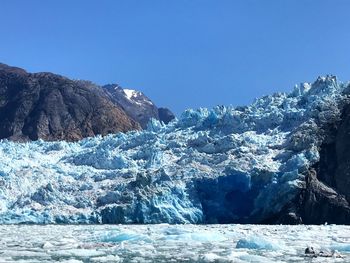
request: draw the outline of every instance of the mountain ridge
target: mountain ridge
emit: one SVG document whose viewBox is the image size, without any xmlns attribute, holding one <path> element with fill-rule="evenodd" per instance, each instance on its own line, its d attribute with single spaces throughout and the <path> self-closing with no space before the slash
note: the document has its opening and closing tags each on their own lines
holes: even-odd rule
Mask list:
<svg viewBox="0 0 350 263">
<path fill-rule="evenodd" d="M 5 64 L 0 64 L 0 139 L 8 139 L 16 141 L 22 141 L 42 139 L 50 141 L 55 140 L 62 140 L 75 141 L 100 134 L 105 135 L 118 132 L 125 132 L 141 128 L 138 120 L 132 112 L 139 110 L 136 106 L 128 108 L 128 113 L 124 110 L 122 105 L 118 104 L 105 89 L 89 81 L 79 80 L 73 80 L 60 75 L 48 72 L 29 73 L 23 69 L 9 66 Z M 142 120 L 142 125 L 144 129 L 151 117 L 159 119 L 158 115 L 155 116 L 145 113 Z"/>
<path fill-rule="evenodd" d="M 139 91 L 128 89 L 124 89 L 120 86 L 116 84 L 109 84 L 102 86 L 107 92 L 115 103 L 121 107 L 128 115 L 136 121 L 140 123 L 141 127 L 145 129 L 150 119 L 153 118 L 162 121 L 166 124 L 175 118 L 174 114 L 172 114 L 170 110 L 166 108 L 159 108 L 145 95 Z M 169 116 L 162 114 L 160 117 L 159 112 L 160 110 L 162 112 L 169 111 Z"/>
</svg>

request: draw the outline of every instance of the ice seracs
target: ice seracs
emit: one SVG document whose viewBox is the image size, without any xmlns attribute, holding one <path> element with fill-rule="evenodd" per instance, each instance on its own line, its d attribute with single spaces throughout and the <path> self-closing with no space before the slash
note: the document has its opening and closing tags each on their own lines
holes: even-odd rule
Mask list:
<svg viewBox="0 0 350 263">
<path fill-rule="evenodd" d="M 302 190 L 305 184 L 305 172 L 319 160 L 319 147 L 324 136 L 321 127 L 331 121 L 340 118 L 341 109 L 348 92 L 347 85 L 339 82 L 330 75 L 304 88 L 287 93 L 278 93 L 258 99 L 251 105 L 244 107 L 219 107 L 185 111 L 179 119 L 165 125 L 155 120 L 151 121 L 146 130 L 89 138 L 76 143 L 39 141 L 22 144 L 5 141 L 0 142 L 0 185 L 1 223 L 21 223 L 25 222 L 46 223 L 233 223 L 262 222 L 277 213 Z"/>
</svg>

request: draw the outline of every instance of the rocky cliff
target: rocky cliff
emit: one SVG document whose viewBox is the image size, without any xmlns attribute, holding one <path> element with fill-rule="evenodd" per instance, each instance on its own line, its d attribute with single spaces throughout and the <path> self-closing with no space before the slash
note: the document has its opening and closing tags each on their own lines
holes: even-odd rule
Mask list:
<svg viewBox="0 0 350 263">
<path fill-rule="evenodd" d="M 344 92 L 345 97 L 340 107 L 341 111 L 339 119 L 327 122 L 325 122 L 322 126 L 317 128 L 314 132 L 322 135 L 319 150 L 319 161 L 317 162 L 305 172 L 305 181 L 303 186 L 301 192 L 276 215 L 264 222 L 270 223 L 299 224 L 299 223 L 310 224 L 322 224 L 326 222 L 334 224 L 350 224 L 350 102 L 348 92 L 348 88 Z"/>
<path fill-rule="evenodd" d="M 137 122 L 133 120 L 119 107 L 110 101 L 107 95 L 98 86 L 86 81 L 74 81 L 64 77 L 50 73 L 36 73 L 32 74 L 20 69 L 1 64 L 0 67 L 0 139 L 6 138 L 11 140 L 20 141 L 43 139 L 46 140 L 62 140 L 73 141 L 99 134 L 104 135 L 117 132 L 124 132 L 140 128 Z"/>
</svg>

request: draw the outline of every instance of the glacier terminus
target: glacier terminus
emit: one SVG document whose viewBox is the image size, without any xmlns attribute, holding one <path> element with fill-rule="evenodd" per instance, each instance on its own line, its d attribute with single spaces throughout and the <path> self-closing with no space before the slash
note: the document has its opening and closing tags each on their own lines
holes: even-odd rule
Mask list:
<svg viewBox="0 0 350 263">
<path fill-rule="evenodd" d="M 250 106 L 238 107 L 218 106 L 212 109 L 187 110 L 178 118 L 166 125 L 156 120 L 151 120 L 145 130 L 91 137 L 75 142 L 56 141 L 50 142 L 38 141 L 19 143 L 3 140 L 0 145 L 0 223 L 5 224 L 21 223 L 108 224 L 131 223 L 256 223 L 266 222 L 278 214 L 306 188 L 308 171 L 320 160 L 320 146 L 327 138 L 327 124 L 339 121 L 343 107 L 349 102 L 350 86 L 337 80 L 334 76 L 319 77 L 314 83 L 304 83 L 297 86 L 289 93 L 277 93 L 257 99 Z"/>
</svg>

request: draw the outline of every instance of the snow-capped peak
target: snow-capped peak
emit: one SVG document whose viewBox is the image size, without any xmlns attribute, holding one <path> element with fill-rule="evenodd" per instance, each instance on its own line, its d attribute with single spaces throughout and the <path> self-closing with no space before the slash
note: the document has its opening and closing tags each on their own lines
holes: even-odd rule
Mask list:
<svg viewBox="0 0 350 263">
<path fill-rule="evenodd" d="M 132 100 L 133 97 L 138 97 L 136 96 L 140 95 L 140 92 L 130 89 L 123 89 L 124 92 L 126 96 L 129 100 Z"/>
<path fill-rule="evenodd" d="M 123 90 L 125 94 L 127 99 L 130 101 L 139 105 L 141 105 L 144 103 L 148 104 L 153 105 L 153 104 L 142 92 L 130 89 L 123 89 Z"/>
</svg>

